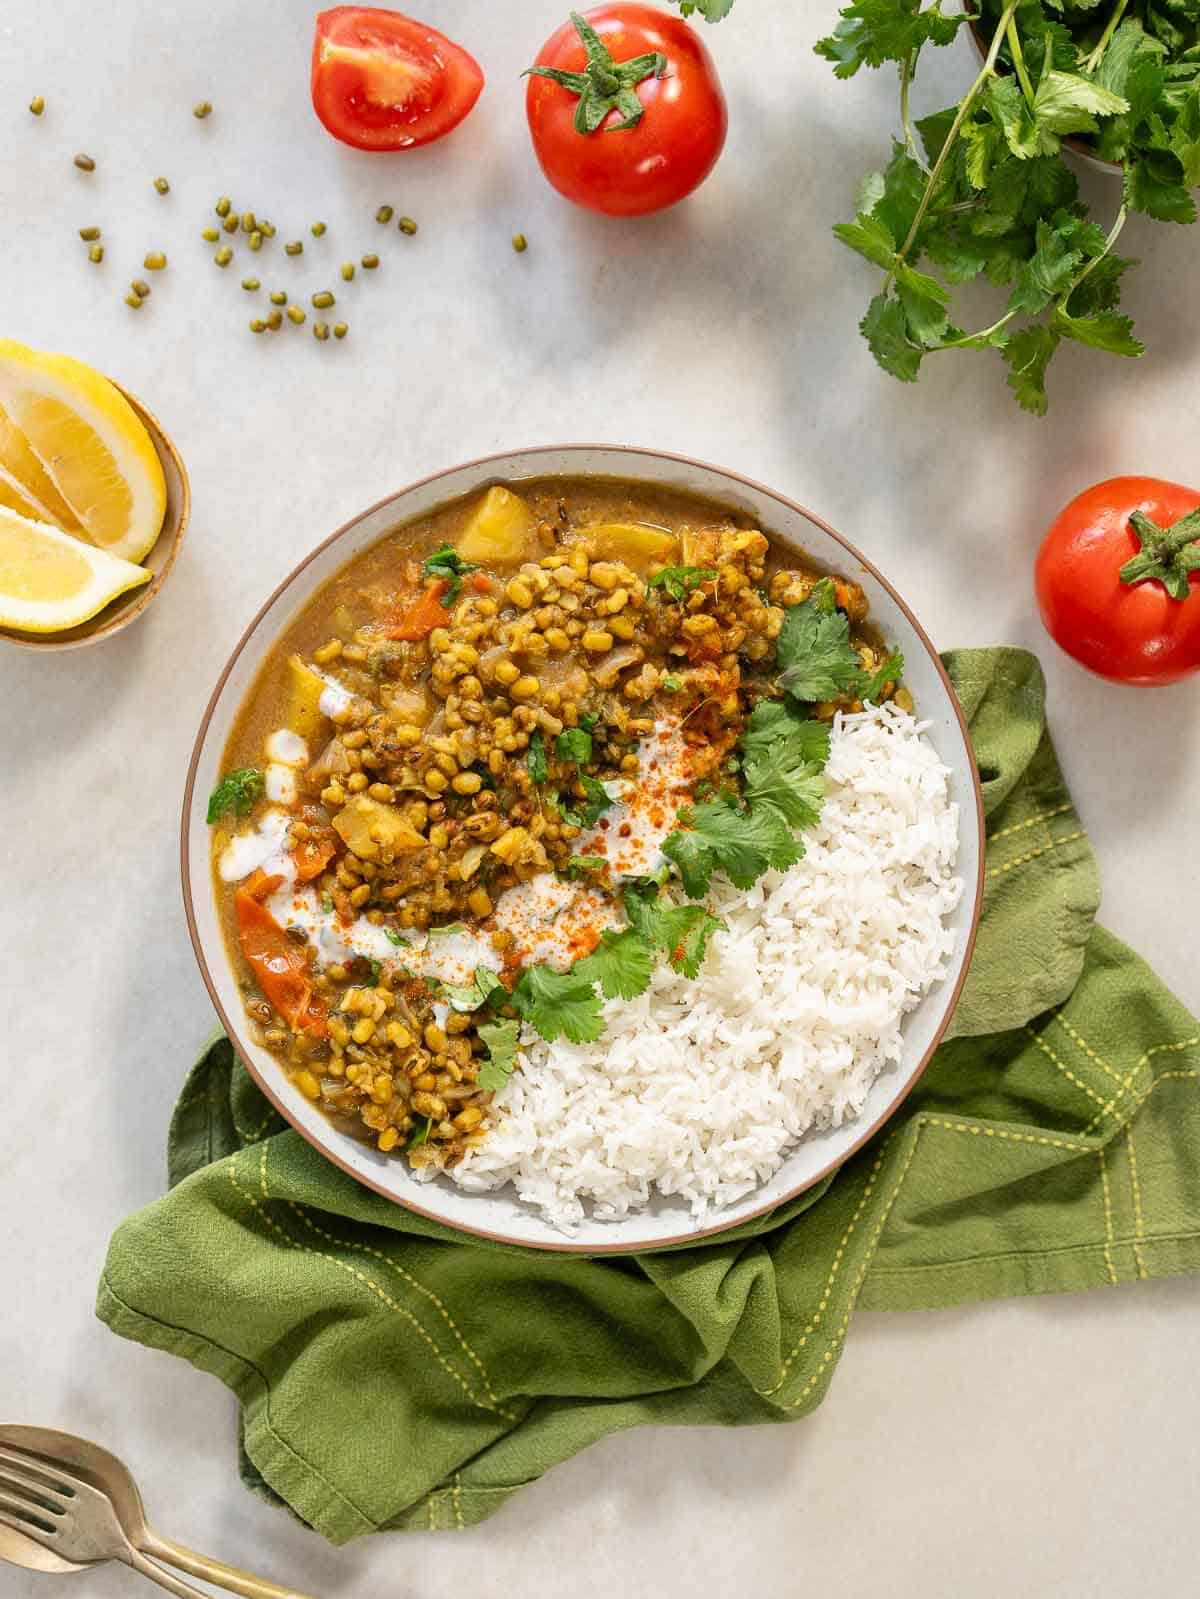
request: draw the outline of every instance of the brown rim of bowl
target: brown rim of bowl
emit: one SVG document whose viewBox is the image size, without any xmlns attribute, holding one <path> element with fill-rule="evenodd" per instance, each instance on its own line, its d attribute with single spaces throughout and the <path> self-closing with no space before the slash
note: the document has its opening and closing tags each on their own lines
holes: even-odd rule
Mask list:
<svg viewBox="0 0 1200 1599">
<path fill-rule="evenodd" d="M 167 478 L 167 507 L 158 537 L 139 565 L 151 562 L 157 552 L 162 552 L 162 562 L 149 583 L 111 602 L 93 617 L 62 633 L 30 633 L 0 627 L 0 642 L 29 649 L 63 651 L 86 647 L 123 630 L 143 614 L 162 589 L 178 555 L 190 521 L 191 499 L 189 476 L 175 444 L 159 422 L 135 395 L 110 378 L 112 384 L 131 406 L 148 431 Z M 172 473 L 178 478 L 177 506 L 172 513 Z"/>
<path fill-rule="evenodd" d="M 244 630 L 219 677 L 207 705 L 195 741 L 186 777 L 181 826 L 181 868 L 184 906 L 189 935 L 205 986 L 227 1035 L 257 1086 L 284 1120 L 332 1164 L 370 1190 L 428 1220 L 459 1234 L 516 1248 L 585 1255 L 640 1254 L 696 1243 L 749 1223 L 795 1199 L 846 1163 L 895 1113 L 916 1084 L 939 1045 L 960 998 L 976 940 L 982 907 L 985 870 L 985 822 L 979 773 L 972 760 L 970 769 L 980 848 L 969 928 L 966 935 L 962 966 L 939 1027 L 898 1100 L 863 1129 L 849 1149 L 786 1194 L 737 1219 L 634 1248 L 623 1242 L 608 1244 L 557 1242 L 533 1243 L 483 1228 L 460 1226 L 363 1176 L 292 1120 L 270 1084 L 242 1048 L 238 1030 L 222 1006 L 204 952 L 196 924 L 188 849 L 189 822 L 200 755 L 220 693 L 248 640 L 264 614 L 317 556 L 361 522 L 394 500 L 453 474 L 520 456 L 533 457 L 570 451 L 604 451 L 713 472 L 781 503 L 821 529 L 845 550 L 848 562 L 860 564 L 883 587 L 904 614 L 926 650 L 947 691 L 969 753 L 972 749 L 968 725 L 953 685 L 933 643 L 905 601 L 878 569 L 826 521 L 795 501 L 742 474 L 683 455 L 636 446 L 601 444 L 566 444 L 496 452 L 426 476 L 389 495 L 354 516 L 309 552 L 272 592 Z"/>
</svg>

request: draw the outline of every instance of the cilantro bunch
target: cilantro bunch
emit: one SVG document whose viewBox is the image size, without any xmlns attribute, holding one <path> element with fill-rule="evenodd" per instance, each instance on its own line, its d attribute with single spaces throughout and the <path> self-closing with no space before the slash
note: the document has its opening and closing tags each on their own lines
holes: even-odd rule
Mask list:
<svg viewBox="0 0 1200 1599">
<path fill-rule="evenodd" d="M 1123 275 L 1133 263 L 1113 252 L 1130 210 L 1179 224 L 1196 220 L 1192 186 L 1200 184 L 1200 0 L 982 0 L 976 26 L 986 43 L 984 64 L 959 105 L 914 122 L 909 111 L 910 90 L 923 48 L 951 44 L 967 17 L 943 15 L 942 0 L 852 0 L 832 34 L 815 46 L 841 78 L 891 62 L 898 68 L 901 133 L 886 167 L 863 181 L 855 221 L 834 228 L 839 238 L 884 273 L 860 327 L 879 365 L 901 381 L 915 381 L 927 355 L 954 349 L 997 349 L 1008 367 L 1008 382 L 1025 410 L 1046 413 L 1046 369 L 1064 339 L 1127 358 L 1143 353 L 1129 318 L 1118 311 Z M 1062 150 L 1066 139 L 1083 139 L 1101 159 L 1123 164 L 1123 199 L 1108 228 L 1092 220 Z M 1007 291 L 1000 315 L 985 328 L 968 333 L 952 319 L 952 289 L 982 278 Z"/>
</svg>

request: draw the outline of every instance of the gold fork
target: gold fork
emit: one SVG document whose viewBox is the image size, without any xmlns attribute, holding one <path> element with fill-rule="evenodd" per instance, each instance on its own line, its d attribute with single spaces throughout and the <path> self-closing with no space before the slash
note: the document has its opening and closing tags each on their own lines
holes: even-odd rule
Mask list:
<svg viewBox="0 0 1200 1599">
<path fill-rule="evenodd" d="M 130 1472 L 118 1458 L 85 1439 L 44 1428 L 0 1426 L 0 1559 L 41 1571 L 66 1572 L 116 1558 L 181 1599 L 208 1599 L 205 1595 L 166 1571 L 160 1561 L 249 1599 L 311 1599 L 297 1590 L 285 1588 L 194 1552 L 159 1536 L 146 1522 L 140 1494 Z"/>
</svg>

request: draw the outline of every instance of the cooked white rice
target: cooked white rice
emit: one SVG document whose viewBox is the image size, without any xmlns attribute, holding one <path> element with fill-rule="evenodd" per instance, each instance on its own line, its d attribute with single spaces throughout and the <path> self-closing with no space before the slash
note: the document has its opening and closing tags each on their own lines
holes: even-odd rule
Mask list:
<svg viewBox="0 0 1200 1599">
<path fill-rule="evenodd" d="M 504 1113 L 482 1145 L 450 1174 L 462 1187 L 477 1191 L 512 1184 L 521 1199 L 567 1233 L 586 1216 L 614 1220 L 646 1204 L 655 1193 L 682 1196 L 697 1217 L 739 1199 L 771 1176 L 804 1133 L 856 1117 L 876 1076 L 901 1057 L 901 1019 L 944 972 L 955 938 L 943 921 L 959 900 L 963 884 L 955 875 L 958 807 L 949 799 L 948 774 L 912 716 L 887 706 L 835 719 L 820 825 L 805 833 L 806 858 L 785 873 L 770 873 L 746 892 L 715 880 L 709 906 L 728 926 L 712 940 L 703 971 L 694 982 L 660 965 L 648 991 L 634 1000 L 606 1004 L 604 1037 L 592 1045 L 548 1044 L 526 1029 L 520 1064 L 498 1102 Z"/>
</svg>

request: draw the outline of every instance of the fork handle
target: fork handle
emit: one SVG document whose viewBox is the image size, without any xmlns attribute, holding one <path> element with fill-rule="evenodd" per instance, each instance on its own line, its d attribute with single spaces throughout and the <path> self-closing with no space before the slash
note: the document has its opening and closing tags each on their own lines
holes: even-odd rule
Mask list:
<svg viewBox="0 0 1200 1599">
<path fill-rule="evenodd" d="M 310 1595 L 289 1587 L 283 1587 L 253 1574 L 217 1561 L 160 1536 L 147 1526 L 139 1546 L 144 1555 L 151 1555 L 191 1575 L 248 1599 L 313 1599 Z M 189 1595 L 195 1592 L 181 1584 L 181 1591 Z"/>
<path fill-rule="evenodd" d="M 170 1574 L 130 1544 L 122 1558 L 134 1569 L 162 1588 L 175 1595 L 177 1599 L 207 1599 L 206 1595 Z"/>
</svg>

